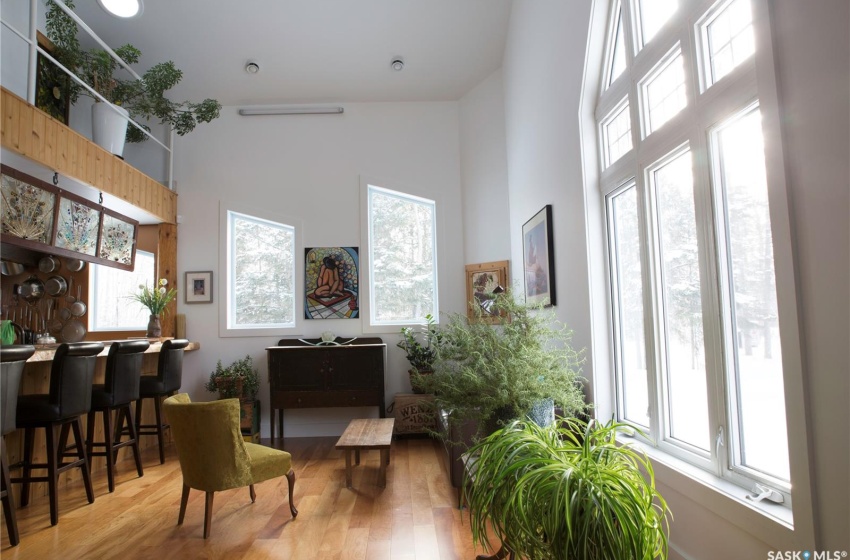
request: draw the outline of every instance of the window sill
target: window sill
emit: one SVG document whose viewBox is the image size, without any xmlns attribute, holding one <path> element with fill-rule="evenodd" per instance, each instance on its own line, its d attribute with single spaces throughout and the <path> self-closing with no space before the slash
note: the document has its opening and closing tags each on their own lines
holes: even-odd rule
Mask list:
<svg viewBox="0 0 850 560">
<path fill-rule="evenodd" d="M 771 546 L 788 547 L 800 542 L 800 537 L 795 530 L 791 507 L 770 502 L 755 502 L 746 498 L 748 491 L 730 482 L 631 437 L 620 438 L 621 442 L 630 444 L 645 453 L 651 460 L 657 481 L 681 494 L 700 506 L 723 518 Z"/>
<path fill-rule="evenodd" d="M 229 329 L 220 325 L 219 332 L 219 338 L 238 338 L 271 337 L 278 339 L 285 337 L 303 336 L 303 331 L 296 326 L 287 327 L 250 328 L 240 329 Z"/>
</svg>

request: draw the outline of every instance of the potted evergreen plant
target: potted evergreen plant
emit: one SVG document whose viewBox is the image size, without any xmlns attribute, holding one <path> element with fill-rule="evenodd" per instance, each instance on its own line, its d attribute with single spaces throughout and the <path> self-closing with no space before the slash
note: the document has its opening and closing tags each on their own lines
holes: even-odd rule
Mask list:
<svg viewBox="0 0 850 560">
<path fill-rule="evenodd" d="M 157 120 L 163 124 L 168 123 L 180 136 L 191 132 L 199 123 L 211 121 L 219 116 L 221 106 L 216 100 L 208 99 L 198 103 L 186 101 L 174 102 L 165 97 L 165 93 L 179 83 L 182 78 L 182 72 L 171 60 L 151 66 L 143 75 L 141 80 L 120 78 L 116 75 L 122 68 L 104 49 L 83 50 L 77 38 L 77 24 L 55 2 L 49 0 L 46 21 L 47 35 L 54 45 L 54 55 L 57 60 L 84 80 L 109 102 L 113 107 L 106 106 L 97 99 L 92 109 L 93 141 L 121 157 L 125 137 L 127 142 L 141 142 L 147 138 L 137 127 L 128 127 L 126 117 L 144 121 Z M 128 64 L 137 64 L 142 53 L 132 45 L 128 44 L 114 49 L 115 53 Z M 75 103 L 80 95 L 93 97 L 88 91 L 75 82 L 71 81 L 69 91 L 70 102 Z M 100 130 L 101 125 L 116 126 L 121 130 L 116 140 Z M 73 0 L 65 0 L 66 7 L 74 9 Z"/>
<path fill-rule="evenodd" d="M 555 405 L 567 416 L 582 413 L 586 407 L 581 386 L 580 368 L 583 361 L 583 352 L 574 350 L 571 344 L 571 331 L 538 305 L 529 305 L 515 301 L 511 290 L 493 295 L 492 317 L 499 317 L 496 325 L 467 319 L 466 315 L 450 314 L 448 323 L 441 329 L 441 343 L 435 359 L 433 375 L 413 375 L 413 380 L 423 391 L 435 394 L 435 404 L 438 410 L 448 412 L 448 423 L 457 425 L 475 423 L 477 436 L 489 434 L 498 426 L 516 418 L 522 419 L 541 408 L 550 418 L 540 422 L 547 423 L 555 418 L 552 409 Z"/>
<path fill-rule="evenodd" d="M 259 429 L 259 402 L 257 398 L 259 387 L 259 377 L 257 369 L 253 365 L 251 355 L 247 355 L 242 359 L 238 359 L 225 368 L 219 359 L 215 369 L 203 387 L 208 391 L 219 394 L 219 399 L 236 398 L 240 399 L 241 412 L 240 410 L 241 427 L 246 435 L 253 435 Z"/>
<path fill-rule="evenodd" d="M 429 314 L 425 316 L 426 322 L 417 332 L 411 327 L 402 327 L 401 332 L 402 339 L 397 343 L 397 347 L 403 349 L 411 366 L 409 371 L 412 389 L 416 393 L 424 393 L 418 382 L 418 376 L 431 374 L 434 370 L 434 364 L 443 336 L 436 326 L 436 320 Z"/>
<path fill-rule="evenodd" d="M 219 399 L 238 398 L 242 400 L 254 400 L 259 389 L 259 378 L 257 370 L 253 366 L 251 355 L 246 355 L 244 359 L 238 359 L 225 368 L 219 359 L 215 369 L 210 375 L 208 382 L 204 385 L 205 389 L 211 392 L 219 392 Z"/>
<path fill-rule="evenodd" d="M 655 487 L 652 464 L 642 452 L 616 441 L 616 434 L 631 427 L 612 421 L 605 425 L 595 421 L 587 423 L 577 419 L 565 419 L 563 423 L 542 427 L 532 422 L 513 422 L 471 447 L 467 489 L 469 512 L 474 541 L 492 549 L 488 536 L 495 535 L 501 540 L 503 552 L 509 551 L 524 558 L 562 560 L 667 559 L 667 537 L 670 513 L 664 500 Z"/>
</svg>

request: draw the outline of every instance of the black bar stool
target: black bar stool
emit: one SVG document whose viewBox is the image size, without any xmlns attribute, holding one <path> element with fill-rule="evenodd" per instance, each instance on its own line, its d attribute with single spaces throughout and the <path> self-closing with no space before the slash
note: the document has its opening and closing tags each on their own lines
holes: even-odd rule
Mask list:
<svg viewBox="0 0 850 560">
<path fill-rule="evenodd" d="M 25 445 L 22 477 L 11 479 L 13 483 L 22 483 L 21 506 L 26 506 L 29 502 L 30 482 L 48 482 L 51 526 L 58 524 L 58 475 L 72 468 L 80 467 L 89 503 L 93 503 L 94 497 L 89 470 L 89 463 L 84 443 L 81 416 L 88 413 L 91 407 L 92 386 L 97 355 L 105 349 L 102 343 L 84 343 L 61 344 L 55 352 L 51 370 L 49 394 L 20 395 L 18 399 L 16 420 L 18 428 L 25 428 Z M 32 463 L 35 428 L 45 428 L 47 463 Z M 69 463 L 64 463 L 64 457 L 75 454 L 65 452 L 70 429 L 74 431 L 76 459 Z M 38 477 L 32 476 L 32 469 L 47 469 L 47 476 Z"/>
<path fill-rule="evenodd" d="M 161 400 L 174 394 L 180 389 L 182 382 L 182 367 L 184 350 L 189 343 L 186 339 L 167 340 L 163 343 L 159 355 L 157 376 L 141 376 L 139 396 L 136 407 L 136 425 L 138 436 L 149 435 L 156 435 L 158 439 L 160 460 L 161 464 L 165 463 L 164 452 L 164 430 L 169 426 L 162 421 Z M 142 401 L 147 398 L 154 400 L 156 424 L 141 424 L 142 412 Z"/>
<path fill-rule="evenodd" d="M 143 355 L 150 345 L 147 340 L 113 342 L 110 346 L 106 364 L 105 383 L 93 386 L 91 411 L 88 415 L 86 447 L 90 462 L 92 457 L 101 456 L 106 458 L 109 493 L 114 491 L 114 473 L 118 450 L 123 447 L 132 446 L 136 466 L 139 477 L 143 476 L 143 472 L 136 430 L 131 409 L 133 402 L 139 399 L 139 389 Z M 95 425 L 98 412 L 102 413 L 103 425 L 103 441 L 99 442 L 95 441 Z M 121 438 L 126 423 L 128 439 L 122 442 Z M 113 411 L 116 412 L 114 427 L 112 421 Z M 103 451 L 94 451 L 94 447 L 103 448 Z"/>
<path fill-rule="evenodd" d="M 35 348 L 30 345 L 13 345 L 0 347 L 0 356 L 2 360 L 2 374 L 0 374 L 0 392 L 2 396 L 0 415 L 0 426 L 2 426 L 2 437 L 0 437 L 0 468 L 2 468 L 2 487 L 0 491 L 5 519 L 11 546 L 17 546 L 20 539 L 16 519 L 14 497 L 11 491 L 11 486 L 7 453 L 5 443 L 5 435 L 16 430 L 16 415 L 18 394 L 21 378 L 26 361 L 34 354 Z"/>
</svg>

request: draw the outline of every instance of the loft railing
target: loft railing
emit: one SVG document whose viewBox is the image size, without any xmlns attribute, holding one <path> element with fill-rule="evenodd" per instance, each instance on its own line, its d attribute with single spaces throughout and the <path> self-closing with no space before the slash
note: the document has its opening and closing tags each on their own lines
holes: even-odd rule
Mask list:
<svg viewBox="0 0 850 560">
<path fill-rule="evenodd" d="M 107 104 L 111 110 L 119 113 L 115 107 L 92 87 L 58 61 L 46 50 L 39 45 L 37 39 L 37 16 L 38 0 L 30 0 L 29 27 L 27 36 L 4 19 L 0 18 L 2 24 L 28 44 L 27 102 L 35 106 L 37 67 L 37 57 L 39 53 L 59 68 L 78 84 L 84 88 L 95 98 Z M 91 36 L 110 56 L 137 80 L 141 80 L 140 76 L 105 43 L 76 13 L 65 5 L 64 0 L 53 0 L 54 3 L 76 22 L 78 26 Z M 128 122 L 168 152 L 167 187 L 173 191 L 173 129 L 169 128 L 168 138 L 169 146 L 163 143 L 132 118 L 128 118 Z"/>
</svg>

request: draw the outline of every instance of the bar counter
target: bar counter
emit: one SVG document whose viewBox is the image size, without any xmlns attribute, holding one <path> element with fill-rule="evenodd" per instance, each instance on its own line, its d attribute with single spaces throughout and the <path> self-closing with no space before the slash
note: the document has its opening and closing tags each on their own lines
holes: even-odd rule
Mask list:
<svg viewBox="0 0 850 560">
<path fill-rule="evenodd" d="M 34 344 L 36 350 L 34 354 L 27 360 L 27 364 L 38 362 L 52 362 L 56 351 L 60 344 L 52 344 L 44 345 Z M 151 346 L 144 354 L 159 353 L 162 343 L 169 338 L 148 338 Z M 104 349 L 98 356 L 98 358 L 105 358 L 108 354 L 110 345 L 114 342 L 123 342 L 128 339 L 113 341 L 85 341 L 88 342 L 100 342 L 104 345 Z M 198 350 L 201 345 L 197 342 L 190 342 L 185 349 L 186 352 Z M 143 373 L 145 372 L 143 367 Z"/>
<path fill-rule="evenodd" d="M 21 381 L 20 394 L 29 394 L 48 393 L 52 363 L 59 344 L 35 345 L 36 351 L 27 361 Z M 158 366 L 158 357 L 162 344 L 168 338 L 149 338 L 150 346 L 143 357 L 142 375 L 156 375 Z M 10 464 L 14 465 L 22 459 L 24 434 L 20 429 L 6 436 L 7 451 Z M 119 450 L 117 463 L 118 467 L 116 481 L 120 481 L 123 473 L 129 468 L 135 478 L 136 473 L 132 458 L 132 448 L 126 447 Z M 85 341 L 104 343 L 104 349 L 97 357 L 95 369 L 94 384 L 103 383 L 109 347 L 113 341 Z M 34 463 L 42 463 L 46 461 L 46 447 L 44 429 L 35 430 Z M 80 479 L 79 469 L 72 469 L 60 476 L 60 512 L 68 506 L 62 506 L 64 486 Z M 92 475 L 95 484 L 100 476 L 105 478 L 105 457 L 96 457 L 92 462 Z M 145 400 L 143 410 L 143 423 L 150 424 L 155 422 L 153 401 Z M 38 482 L 31 485 L 31 497 L 47 496 L 47 483 Z M 140 437 L 139 443 L 141 450 L 158 444 L 155 436 Z M 103 442 L 102 425 L 102 417 L 98 415 L 96 425 L 96 439 Z M 191 341 L 184 351 L 195 351 L 200 349 L 200 343 Z M 13 490 L 19 499 L 19 484 L 12 484 Z M 82 419 L 85 433 L 87 419 L 85 414 Z M 20 471 L 12 471 L 12 477 L 17 476 Z M 34 471 L 37 476 L 47 471 Z M 166 431 L 166 437 L 170 439 L 170 433 Z M 122 465 L 126 458 L 130 461 Z"/>
</svg>

